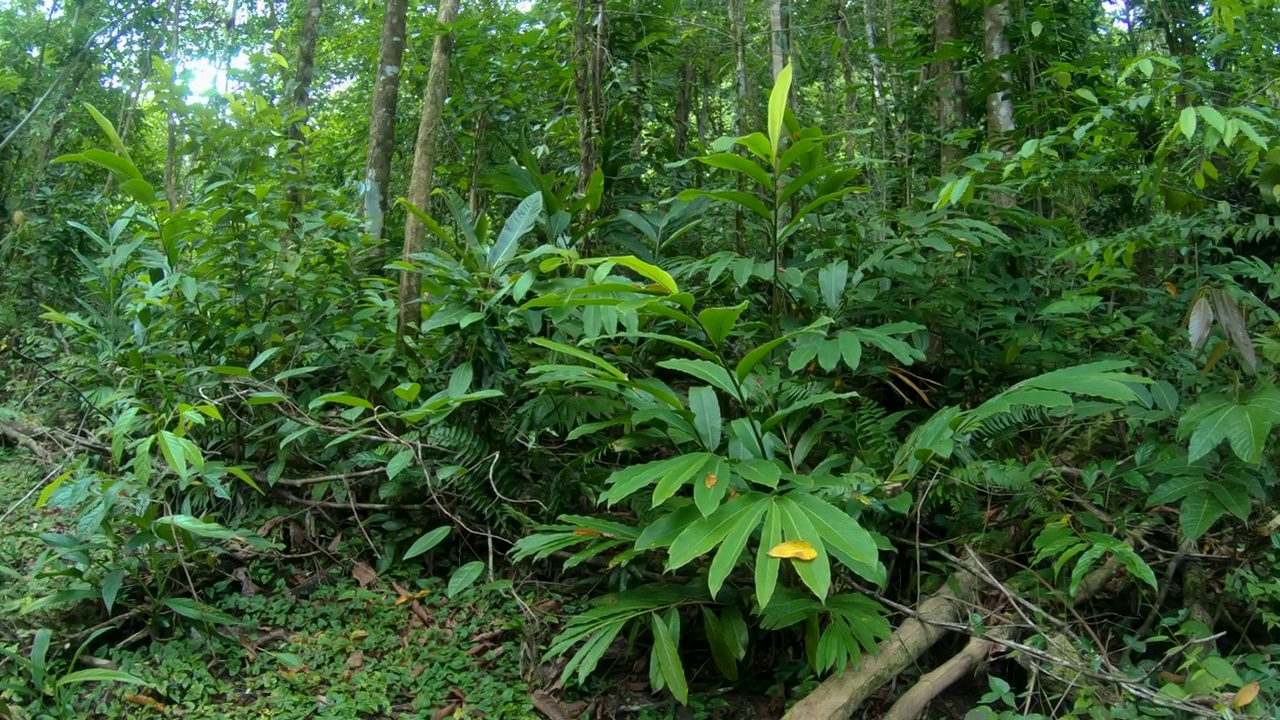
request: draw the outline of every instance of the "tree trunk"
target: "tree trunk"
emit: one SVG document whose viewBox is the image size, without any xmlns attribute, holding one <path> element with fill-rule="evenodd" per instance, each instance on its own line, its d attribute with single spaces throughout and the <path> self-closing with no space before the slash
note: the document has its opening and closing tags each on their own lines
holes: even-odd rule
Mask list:
<svg viewBox="0 0 1280 720">
<path fill-rule="evenodd" d="M 988 144 L 991 149 L 1008 150 L 1009 134 L 1014 128 L 1013 104 L 1007 90 L 1012 85 L 1012 74 L 1005 64 L 1005 57 L 1012 52 L 1005 31 L 1010 22 L 1010 12 L 1008 0 L 992 0 L 984 8 L 985 42 L 984 41 L 985 60 L 997 70 L 999 87 L 986 98 L 987 114 Z"/>
<path fill-rule="evenodd" d="M 680 66 L 678 73 L 677 92 L 674 113 L 674 151 L 677 159 L 684 157 L 688 135 L 692 105 L 692 91 L 697 79 L 696 71 L 691 64 L 686 63 Z"/>
<path fill-rule="evenodd" d="M 164 177 L 164 187 L 170 213 L 177 209 L 177 142 L 178 128 L 176 111 L 171 105 L 177 101 L 171 98 L 167 118 L 167 138 Z M 180 39 L 181 0 L 172 0 L 172 19 L 170 59 L 172 69 L 171 86 L 176 91 L 178 76 L 178 68 L 181 60 Z"/>
<path fill-rule="evenodd" d="M 851 128 L 856 114 L 856 95 L 853 91 L 853 69 L 850 55 L 851 25 L 848 6 L 844 0 L 836 0 L 836 33 L 839 44 L 837 56 L 842 75 L 843 85 L 842 90 L 843 94 L 844 128 Z M 854 135 L 846 134 L 843 142 L 846 155 L 852 157 L 854 153 Z"/>
<path fill-rule="evenodd" d="M 875 18 L 871 0 L 863 0 L 865 39 L 868 50 L 868 57 L 872 72 L 872 89 L 874 102 L 882 120 L 886 120 L 886 102 L 884 96 L 883 66 L 880 57 L 876 51 Z"/>
<path fill-rule="evenodd" d="M 735 99 L 736 133 L 740 136 L 748 134 L 751 128 L 748 77 L 746 69 L 745 0 L 729 0 L 728 5 L 735 55 L 736 95 Z M 745 222 L 741 208 L 736 208 L 734 212 L 734 239 L 736 252 L 741 255 L 746 255 Z M 743 190 L 743 178 L 738 178 L 738 189 Z"/>
<path fill-rule="evenodd" d="M 408 198 L 411 203 L 422 210 L 427 210 L 432 184 L 437 147 L 436 136 L 442 121 L 453 41 L 451 34 L 443 33 L 435 37 L 416 144 Z M 401 337 L 415 333 L 420 321 L 421 277 L 415 272 L 402 270 L 399 288 L 398 332 Z M 404 244 L 402 258 L 405 262 L 412 262 L 412 256 L 423 250 L 426 227 L 410 213 L 406 218 Z M 448 26 L 454 22 L 458 13 L 459 0 L 441 0 L 437 18 L 439 25 Z"/>
<path fill-rule="evenodd" d="M 775 81 L 785 66 L 786 59 L 785 36 L 782 14 L 782 0 L 770 0 L 770 24 L 771 32 L 770 41 L 772 57 L 772 77 Z"/>
<path fill-rule="evenodd" d="M 956 11 L 955 0 L 935 0 L 935 20 L 934 29 L 935 51 L 938 57 L 934 70 L 938 101 L 938 123 L 941 146 L 940 153 L 940 168 L 944 173 L 963 157 L 963 150 L 952 142 L 950 136 L 964 125 L 964 85 L 958 62 L 953 57 L 953 44 L 957 39 Z"/>
<path fill-rule="evenodd" d="M 385 215 L 388 208 L 388 188 L 394 144 L 394 135 L 402 57 L 405 43 L 407 0 L 387 0 L 385 8 L 379 48 L 379 56 L 374 87 L 368 152 L 366 162 L 364 205 L 363 210 L 366 220 L 366 230 L 376 243 L 382 239 Z"/>
<path fill-rule="evenodd" d="M 599 165 L 599 140 L 603 122 L 602 81 L 606 20 L 604 0 L 577 0 L 574 26 L 575 74 L 575 91 L 578 109 L 579 145 L 579 192 L 585 195 L 588 191 L 591 180 Z M 591 239 L 588 234 L 593 221 L 593 213 L 586 209 L 581 216 L 580 225 L 583 232 L 579 248 L 584 255 L 590 253 Z M 593 19 L 595 24 L 594 36 L 588 33 Z"/>
<path fill-rule="evenodd" d="M 293 106 L 298 116 L 288 131 L 293 142 L 292 149 L 295 165 L 293 169 L 294 177 L 286 190 L 286 199 L 293 211 L 300 210 L 304 202 L 301 186 L 305 152 L 306 137 L 303 129 L 306 123 L 309 111 L 310 89 L 314 74 L 314 59 L 323 0 L 309 0 L 305 16 L 300 30 L 299 49 L 295 79 L 293 87 Z"/>
</svg>

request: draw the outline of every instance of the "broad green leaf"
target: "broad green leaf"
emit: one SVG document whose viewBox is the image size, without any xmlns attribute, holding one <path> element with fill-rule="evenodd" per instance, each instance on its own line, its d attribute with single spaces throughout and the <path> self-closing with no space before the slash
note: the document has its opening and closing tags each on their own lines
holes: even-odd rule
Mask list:
<svg viewBox="0 0 1280 720">
<path fill-rule="evenodd" d="M 1181 111 L 1179 119 L 1179 127 L 1187 140 L 1191 140 L 1195 133 L 1197 126 L 1197 118 L 1196 109 L 1191 106 L 1187 106 Z"/>
<path fill-rule="evenodd" d="M 388 480 L 394 480 L 400 473 L 414 462 L 415 458 L 414 451 L 410 448 L 403 448 L 394 456 L 388 462 L 385 468 L 386 475 Z"/>
<path fill-rule="evenodd" d="M 490 249 L 486 261 L 487 268 L 492 271 L 497 270 L 515 256 L 519 239 L 532 229 L 543 209 L 543 197 L 540 191 L 526 196 L 507 219 L 494 244 Z"/>
<path fill-rule="evenodd" d="M 725 635 L 723 624 L 710 608 L 705 606 L 701 607 L 704 629 L 714 662 L 723 675 L 732 682 L 738 678 L 737 660 Z"/>
<path fill-rule="evenodd" d="M 178 614 L 195 620 L 212 624 L 238 625 L 242 622 L 222 611 L 190 598 L 169 598 L 163 601 L 163 605 Z"/>
<path fill-rule="evenodd" d="M 593 172 L 589 181 L 585 199 L 588 210 L 594 213 L 598 211 L 602 205 L 604 180 L 604 173 L 602 167 L 597 167 Z"/>
<path fill-rule="evenodd" d="M 127 157 L 127 151 L 122 140 L 114 126 L 96 107 L 86 101 L 83 105 L 105 135 L 107 136 L 116 152 Z"/>
<path fill-rule="evenodd" d="M 747 210 L 752 212 L 767 222 L 771 222 L 773 215 L 766 204 L 754 195 L 742 191 L 730 190 L 709 191 L 696 189 L 689 189 L 681 192 L 677 197 L 678 200 L 689 201 L 702 197 L 736 204 Z"/>
<path fill-rule="evenodd" d="M 872 537 L 854 518 L 825 500 L 807 492 L 799 491 L 788 494 L 781 500 L 803 512 L 817 532 L 827 549 L 839 561 L 864 579 L 877 585 L 883 585 L 886 579 L 885 569 L 879 561 L 877 545 Z"/>
<path fill-rule="evenodd" d="M 1212 127 L 1220 134 L 1225 134 L 1226 128 L 1225 119 L 1218 110 L 1210 106 L 1202 106 L 1198 108 L 1199 115 Z"/>
<path fill-rule="evenodd" d="M 247 368 L 250 374 L 272 357 L 283 349 L 279 346 L 275 346 L 266 349 L 257 355 Z"/>
<path fill-rule="evenodd" d="M 841 356 L 848 367 L 851 371 L 856 371 L 860 363 L 862 352 L 862 348 L 861 341 L 856 333 L 851 331 L 843 331 L 838 336 L 838 343 L 840 348 Z"/>
<path fill-rule="evenodd" d="M 784 496 L 777 501 L 776 506 L 781 512 L 781 525 L 788 540 L 807 542 L 817 554 L 812 560 L 794 561 L 791 564 L 802 581 L 815 595 L 819 600 L 825 600 L 830 591 L 831 578 L 829 557 L 822 537 L 805 511 L 791 500 L 790 496 Z"/>
<path fill-rule="evenodd" d="M 658 479 L 654 489 L 652 500 L 652 507 L 657 507 L 672 497 L 686 483 L 696 477 L 699 481 L 701 471 L 717 457 L 708 453 L 694 453 L 676 458 L 677 462 L 673 463 L 662 477 Z"/>
<path fill-rule="evenodd" d="M 783 469 L 775 462 L 758 458 L 754 458 L 739 462 L 735 466 L 735 470 L 740 477 L 750 482 L 776 489 Z"/>
<path fill-rule="evenodd" d="M 612 473 L 607 480 L 609 487 L 599 498 L 610 506 L 639 490 L 652 484 L 668 474 L 671 470 L 687 460 L 688 456 L 679 456 L 632 466 Z"/>
<path fill-rule="evenodd" d="M 187 532 L 194 536 L 215 539 L 231 540 L 239 537 L 243 534 L 219 524 L 202 521 L 190 515 L 175 514 L 158 518 L 154 521 L 153 526 L 172 526 Z"/>
<path fill-rule="evenodd" d="M 703 468 L 704 474 L 700 477 L 695 477 L 693 481 L 695 505 L 703 516 L 709 516 L 716 510 L 727 493 L 732 479 L 730 466 L 728 462 L 722 458 L 717 458 L 709 463 Z"/>
<path fill-rule="evenodd" d="M 733 170 L 754 180 L 762 189 L 769 190 L 773 187 L 773 180 L 769 173 L 756 163 L 743 156 L 733 153 L 722 153 L 714 155 L 696 158 L 701 162 L 712 167 Z"/>
<path fill-rule="evenodd" d="M 589 362 L 601 368 L 617 379 L 625 380 L 627 376 L 619 369 L 607 361 L 595 355 L 565 344 L 544 338 L 532 338 L 530 342 L 541 347 Z"/>
<path fill-rule="evenodd" d="M 398 397 L 406 402 L 411 403 L 418 397 L 421 391 L 421 384 L 414 382 L 402 383 L 393 389 L 393 393 Z"/>
<path fill-rule="evenodd" d="M 833 312 L 838 309 L 843 299 L 843 295 L 848 281 L 848 261 L 841 260 L 823 267 L 818 273 L 819 289 L 825 305 Z"/>
<path fill-rule="evenodd" d="M 713 347 L 719 347 L 732 331 L 743 312 L 747 307 L 748 303 L 744 301 L 737 306 L 708 308 L 700 312 L 698 316 L 699 323 L 707 335 Z"/>
<path fill-rule="evenodd" d="M 116 569 L 106 575 L 103 579 L 101 584 L 101 588 L 102 599 L 106 610 L 109 616 L 111 613 L 116 599 L 125 579 L 125 571 L 122 569 Z"/>
<path fill-rule="evenodd" d="M 486 569 L 485 561 L 475 560 L 467 563 L 457 568 L 451 575 L 446 588 L 446 593 L 449 598 L 453 599 L 473 585 L 479 579 Z"/>
<path fill-rule="evenodd" d="M 719 447 L 722 436 L 722 422 L 719 398 L 712 388 L 705 386 L 699 386 L 689 389 L 689 405 L 694 415 L 694 425 L 705 448 L 710 451 L 714 451 Z"/>
<path fill-rule="evenodd" d="M 759 608 L 762 612 L 768 605 L 776 588 L 781 560 L 769 556 L 769 549 L 782 542 L 781 511 L 776 503 L 770 503 L 764 520 L 764 524 L 757 553 L 755 572 L 756 598 Z"/>
<path fill-rule="evenodd" d="M 733 530 L 749 524 L 748 533 L 759 523 L 760 516 L 767 507 L 768 496 L 757 493 L 747 493 L 724 504 L 708 516 L 699 518 L 682 531 L 669 546 L 666 570 L 670 571 L 678 569 L 721 544 Z M 729 561 L 738 559 L 736 553 Z"/>
<path fill-rule="evenodd" d="M 657 658 L 657 663 L 667 688 L 681 705 L 687 704 L 689 691 L 685 674 L 671 628 L 658 613 L 651 613 L 654 638 L 654 646 L 652 651 Z M 673 621 L 678 622 L 679 614 L 672 613 Z"/>
<path fill-rule="evenodd" d="M 770 96 L 768 108 L 768 126 L 769 140 L 771 147 L 771 160 L 776 163 L 777 156 L 780 149 L 780 143 L 792 80 L 792 67 L 789 62 L 777 76 Z"/>
<path fill-rule="evenodd" d="M 312 410 L 316 409 L 328 403 L 335 403 L 344 405 L 372 410 L 374 406 L 368 400 L 343 392 L 332 392 L 320 396 L 310 402 L 308 407 Z"/>
<path fill-rule="evenodd" d="M 1184 535 L 1188 540 L 1195 541 L 1205 534 L 1224 513 L 1225 509 L 1210 492 L 1200 491 L 1189 495 L 1185 498 L 1180 508 L 1180 525 Z"/>
<path fill-rule="evenodd" d="M 739 394 L 734 382 L 727 371 L 719 364 L 704 360 L 680 359 L 668 359 L 658 363 L 658 367 L 679 371 L 709 384 L 733 398 L 739 398 Z"/>
<path fill-rule="evenodd" d="M 669 273 L 655 265 L 641 260 L 637 257 L 628 255 L 629 256 L 613 256 L 602 258 L 585 259 L 578 261 L 578 264 L 588 266 L 605 262 L 609 262 L 626 267 L 659 285 L 671 295 L 679 294 L 679 290 L 675 281 Z"/>
</svg>

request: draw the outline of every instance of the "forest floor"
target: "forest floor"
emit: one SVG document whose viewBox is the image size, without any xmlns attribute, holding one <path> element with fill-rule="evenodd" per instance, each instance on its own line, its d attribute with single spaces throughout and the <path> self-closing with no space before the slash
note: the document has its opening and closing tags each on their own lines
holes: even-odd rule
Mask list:
<svg viewBox="0 0 1280 720">
<path fill-rule="evenodd" d="M 584 687 L 558 691 L 559 665 L 542 662 L 541 653 L 565 613 L 566 588 L 532 582 L 483 584 L 455 598 L 447 598 L 443 580 L 424 567 L 421 577 L 402 566 L 379 574 L 336 542 L 331 550 L 303 558 L 271 558 L 231 568 L 192 569 L 215 579 L 199 589 L 200 600 L 240 620 L 239 625 L 212 627 L 189 623 L 169 632 L 163 623 L 128 622 L 95 640 L 78 665 L 121 669 L 153 684 L 148 688 L 106 684 L 88 687 L 78 704 L 98 718 L 145 717 L 223 718 L 499 718 L 503 720 L 589 716 L 642 720 L 759 719 L 781 716 L 781 703 L 762 697 L 716 692 L 694 693 L 687 708 L 648 694 L 647 653 L 629 653 L 623 646 L 602 675 Z M 70 519 L 54 508 L 36 508 L 41 487 L 49 480 L 29 457 L 0 447 L 0 513 L 5 515 L 0 536 L 0 600 L 2 637 L 22 636 L 38 625 L 53 629 L 55 638 L 75 636 L 102 618 L 43 609 L 26 615 L 21 608 L 64 587 L 51 561 L 39 566 L 46 547 L 40 535 L 70 531 Z"/>
</svg>

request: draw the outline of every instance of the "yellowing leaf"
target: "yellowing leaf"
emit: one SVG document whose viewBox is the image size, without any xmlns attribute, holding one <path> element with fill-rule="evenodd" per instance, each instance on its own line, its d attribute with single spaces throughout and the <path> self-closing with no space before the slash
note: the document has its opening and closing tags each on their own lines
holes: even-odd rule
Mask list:
<svg viewBox="0 0 1280 720">
<path fill-rule="evenodd" d="M 603 534 L 596 530 L 587 528 L 577 528 L 573 530 L 573 535 L 584 536 L 598 536 Z"/>
<path fill-rule="evenodd" d="M 1257 697 L 1260 688 L 1259 683 L 1255 681 L 1242 686 L 1236 695 L 1232 703 L 1234 708 L 1239 709 L 1248 705 Z"/>
<path fill-rule="evenodd" d="M 1179 292 L 1177 286 L 1171 282 L 1167 281 L 1163 283 L 1163 287 L 1169 295 L 1175 298 L 1178 296 Z"/>
<path fill-rule="evenodd" d="M 818 554 L 809 541 L 801 540 L 793 540 L 780 543 L 769 550 L 768 555 L 774 558 L 783 558 L 796 560 L 809 561 L 814 560 Z"/>
<path fill-rule="evenodd" d="M 707 488 L 711 488 L 715 487 L 718 481 L 716 474 L 712 472 L 707 472 L 705 479 L 705 485 Z"/>
</svg>

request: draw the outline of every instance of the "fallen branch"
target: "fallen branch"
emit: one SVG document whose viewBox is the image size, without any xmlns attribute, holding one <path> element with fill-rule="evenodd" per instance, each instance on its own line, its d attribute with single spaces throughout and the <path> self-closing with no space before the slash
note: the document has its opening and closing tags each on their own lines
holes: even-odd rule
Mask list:
<svg viewBox="0 0 1280 720">
<path fill-rule="evenodd" d="M 45 464 L 53 464 L 52 454 L 38 443 L 31 435 L 21 431 L 11 423 L 2 423 L 0 427 L 0 433 L 9 438 L 18 445 L 27 449 L 31 452 Z"/>
<path fill-rule="evenodd" d="M 882 720 L 915 720 L 921 716 L 933 700 L 953 684 L 977 671 L 998 645 L 999 640 L 1014 639 L 1017 630 L 1008 624 L 994 627 L 987 638 L 973 637 L 962 650 L 937 668 L 921 677 L 910 689 L 899 698 L 884 716 Z"/>
<path fill-rule="evenodd" d="M 948 631 L 939 623 L 952 624 L 959 622 L 975 599 L 980 582 L 973 572 L 961 570 L 953 574 L 943 588 L 920 603 L 914 614 L 900 625 L 891 638 L 881 643 L 876 655 L 865 658 L 860 667 L 852 667 L 826 680 L 812 693 L 801 700 L 784 716 L 784 720 L 843 720 L 850 717 L 857 708 L 878 689 L 911 665 Z"/>
</svg>

